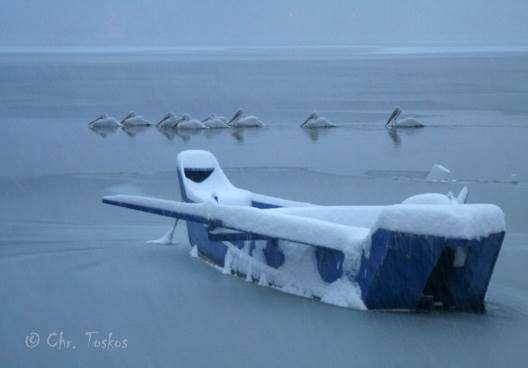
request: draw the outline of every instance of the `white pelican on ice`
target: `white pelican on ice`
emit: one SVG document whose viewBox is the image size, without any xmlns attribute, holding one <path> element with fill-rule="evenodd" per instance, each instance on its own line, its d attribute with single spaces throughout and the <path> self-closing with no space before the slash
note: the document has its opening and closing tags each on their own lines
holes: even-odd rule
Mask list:
<svg viewBox="0 0 528 368">
<path fill-rule="evenodd" d="M 227 120 L 226 118 L 222 116 L 218 116 L 214 114 L 210 114 L 208 117 L 201 121 L 209 128 L 216 129 L 225 128 L 227 128 L 231 127 L 227 124 Z"/>
<path fill-rule="evenodd" d="M 422 128 L 426 126 L 420 121 L 414 118 L 407 118 L 400 120 L 398 119 L 402 112 L 402 111 L 398 106 L 392 113 L 389 118 L 386 124 L 386 128 Z"/>
<path fill-rule="evenodd" d="M 174 114 L 175 113 L 169 112 L 155 125 L 159 128 L 173 128 L 181 121 L 182 117 Z"/>
<path fill-rule="evenodd" d="M 254 116 L 252 116 L 242 117 L 243 113 L 243 109 L 240 109 L 236 111 L 234 115 L 231 119 L 227 124 L 231 127 L 236 127 L 234 128 L 243 127 L 264 127 L 265 125 L 261 120 Z"/>
<path fill-rule="evenodd" d="M 202 121 L 195 119 L 191 119 L 191 118 L 188 114 L 184 114 L 176 125 L 175 127 L 179 129 L 208 129 L 208 128 Z"/>
<path fill-rule="evenodd" d="M 101 115 L 87 125 L 91 128 L 116 128 L 122 125 L 113 117 L 109 116 L 106 113 Z"/>
<path fill-rule="evenodd" d="M 329 128 L 336 127 L 337 125 L 329 121 L 325 118 L 324 117 L 320 117 L 316 112 L 313 112 L 299 127 L 312 129 L 321 128 Z"/>
<path fill-rule="evenodd" d="M 126 127 L 135 126 L 150 126 L 153 124 L 139 115 L 136 115 L 135 112 L 131 111 L 124 117 L 120 124 Z"/>
</svg>

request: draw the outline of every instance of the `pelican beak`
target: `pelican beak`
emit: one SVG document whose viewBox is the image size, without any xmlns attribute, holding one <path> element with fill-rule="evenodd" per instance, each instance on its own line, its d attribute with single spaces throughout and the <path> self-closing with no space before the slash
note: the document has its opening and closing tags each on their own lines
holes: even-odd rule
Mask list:
<svg viewBox="0 0 528 368">
<path fill-rule="evenodd" d="M 227 123 L 227 125 L 231 125 L 235 120 L 239 118 L 241 114 L 240 111 L 237 111 L 233 116 Z"/>
<path fill-rule="evenodd" d="M 91 125 L 101 119 L 101 116 L 92 121 L 87 124 L 90 125 Z"/>
<path fill-rule="evenodd" d="M 175 125 L 173 126 L 176 127 L 182 122 L 186 120 L 187 119 L 183 116 L 180 116 Z"/>
<path fill-rule="evenodd" d="M 390 116 L 387 121 L 385 126 L 388 127 L 393 120 L 399 115 L 399 110 L 397 109 L 395 109 Z"/>
<path fill-rule="evenodd" d="M 307 122 L 311 120 L 312 116 L 311 114 L 300 126 L 300 127 L 304 127 L 307 123 Z"/>
<path fill-rule="evenodd" d="M 168 119 L 168 116 L 166 116 L 162 118 L 156 125 L 156 126 L 160 126 L 160 124 L 161 124 L 166 120 Z"/>
<path fill-rule="evenodd" d="M 135 114 L 134 112 L 130 112 L 122 119 L 123 120 L 119 123 L 123 125 L 124 122 L 128 119 L 136 115 Z"/>
</svg>

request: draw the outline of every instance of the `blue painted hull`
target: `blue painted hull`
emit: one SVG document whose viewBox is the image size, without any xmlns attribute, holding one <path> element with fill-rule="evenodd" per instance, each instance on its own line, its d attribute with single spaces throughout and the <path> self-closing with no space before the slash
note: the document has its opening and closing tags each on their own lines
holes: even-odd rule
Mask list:
<svg viewBox="0 0 528 368">
<path fill-rule="evenodd" d="M 359 271 L 354 273 L 343 268 L 344 256 L 342 252 L 326 248 L 316 247 L 314 260 L 321 279 L 328 284 L 346 275 L 359 285 L 364 303 L 368 309 L 399 310 L 414 310 L 433 307 L 480 312 L 484 311 L 484 300 L 489 283 L 504 237 L 504 232 L 495 233 L 481 239 L 469 240 L 411 234 L 379 229 L 373 235 L 369 254 L 363 254 Z M 224 262 L 228 248 L 222 241 L 228 241 L 241 250 L 248 241 L 251 255 L 255 239 L 267 241 L 263 252 L 267 266 L 279 269 L 287 260 L 281 250 L 276 239 L 255 238 L 252 234 L 239 233 L 228 235 L 215 235 L 210 233 L 207 224 L 186 221 L 189 240 L 192 246 L 196 246 L 200 256 L 220 267 L 224 267 Z M 180 172 L 178 172 L 182 197 L 185 202 L 192 202 L 186 194 Z M 259 202 L 251 204 L 258 208 L 274 208 L 278 205 Z"/>
<path fill-rule="evenodd" d="M 380 229 L 372 237 L 372 243 L 369 256 L 363 255 L 360 269 L 356 278 L 362 292 L 362 298 L 368 309 L 416 309 L 439 306 L 445 309 L 467 310 L 478 312 L 484 311 L 484 300 L 489 283 L 504 237 L 504 232 L 495 233 L 481 239 L 467 240 L 401 233 Z M 457 248 L 465 255 L 463 261 L 456 265 Z"/>
</svg>

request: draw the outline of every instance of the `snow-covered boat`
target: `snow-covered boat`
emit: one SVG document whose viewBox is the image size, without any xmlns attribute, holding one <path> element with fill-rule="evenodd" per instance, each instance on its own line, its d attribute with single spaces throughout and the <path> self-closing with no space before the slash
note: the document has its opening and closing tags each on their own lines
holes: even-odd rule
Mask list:
<svg viewBox="0 0 528 368">
<path fill-rule="evenodd" d="M 332 304 L 360 309 L 411 310 L 434 307 L 481 312 L 485 309 L 485 295 L 505 234 L 504 214 L 499 207 L 489 204 L 464 204 L 468 192 L 464 189 L 458 197 L 430 194 L 413 196 L 401 204 L 385 206 L 320 206 L 262 195 L 238 188 L 231 184 L 213 155 L 206 151 L 190 150 L 178 154 L 178 174 L 183 202 L 136 196 L 120 195 L 104 197 L 102 202 L 186 221 L 192 255 L 198 256 L 227 273 L 290 293 L 313 298 Z"/>
</svg>

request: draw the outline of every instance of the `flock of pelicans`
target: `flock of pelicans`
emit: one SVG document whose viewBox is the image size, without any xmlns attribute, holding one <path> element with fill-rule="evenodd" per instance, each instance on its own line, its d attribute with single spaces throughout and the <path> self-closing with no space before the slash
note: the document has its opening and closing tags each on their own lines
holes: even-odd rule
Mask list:
<svg viewBox="0 0 528 368">
<path fill-rule="evenodd" d="M 90 128 L 95 129 L 107 128 L 114 129 L 118 128 L 145 127 L 156 125 L 160 129 L 192 130 L 203 129 L 242 128 L 253 128 L 264 127 L 265 125 L 260 119 L 254 116 L 244 116 L 243 109 L 238 109 L 230 119 L 213 114 L 202 120 L 192 118 L 187 114 L 180 115 L 170 112 L 165 115 L 158 123 L 154 124 L 141 116 L 134 113 L 130 112 L 120 121 L 106 114 L 100 116 L 88 124 Z M 398 107 L 392 112 L 385 125 L 388 129 L 403 128 L 422 128 L 425 124 L 414 118 L 398 119 L 403 111 Z M 310 129 L 331 128 L 339 126 L 314 112 L 299 126 L 302 128 Z"/>
</svg>

